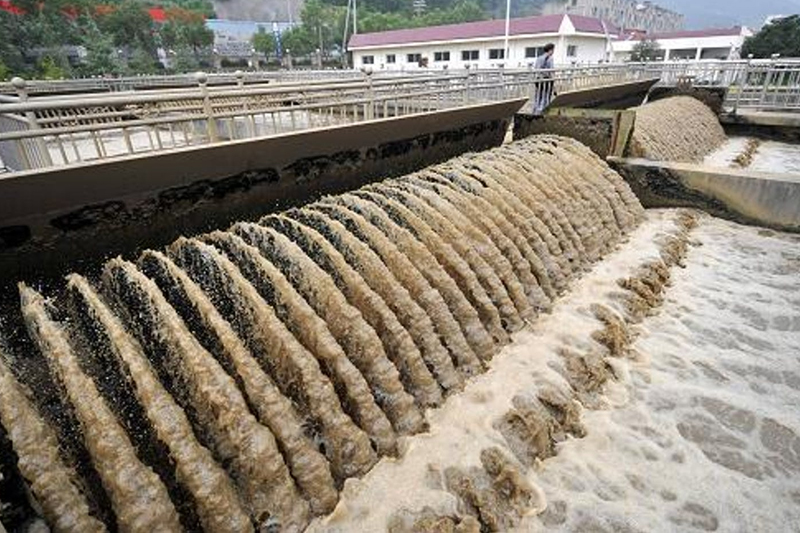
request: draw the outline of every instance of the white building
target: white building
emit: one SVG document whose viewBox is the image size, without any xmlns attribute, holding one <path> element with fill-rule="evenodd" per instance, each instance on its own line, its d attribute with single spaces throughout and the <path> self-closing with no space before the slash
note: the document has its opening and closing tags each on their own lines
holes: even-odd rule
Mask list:
<svg viewBox="0 0 800 533">
<path fill-rule="evenodd" d="M 502 67 L 514 68 L 526 66 L 534 62 L 545 44 L 552 42 L 555 46 L 555 65 L 592 64 L 610 60 L 612 53 L 611 43 L 619 37 L 617 28 L 596 18 L 573 15 L 549 15 L 512 19 L 510 22 L 507 59 L 505 52 L 505 20 L 495 20 L 352 35 L 347 49 L 353 54 L 353 65 L 357 68 L 368 65 L 377 70 L 410 70 L 420 68 L 421 59 L 427 58 L 427 69 L 495 68 Z"/>
<path fill-rule="evenodd" d="M 650 40 L 658 44 L 658 51 L 654 59 L 667 61 L 682 60 L 718 60 L 739 59 L 741 49 L 747 36 L 751 36 L 752 32 L 744 26 L 722 29 L 691 30 L 669 33 L 646 35 L 639 33 L 633 33 L 623 37 L 613 43 L 614 60 L 619 61 L 627 61 L 634 47 L 644 39 Z"/>
</svg>

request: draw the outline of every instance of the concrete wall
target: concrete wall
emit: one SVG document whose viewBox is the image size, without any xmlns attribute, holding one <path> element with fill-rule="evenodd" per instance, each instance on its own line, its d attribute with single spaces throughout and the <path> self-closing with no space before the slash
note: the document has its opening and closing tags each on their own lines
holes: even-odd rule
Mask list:
<svg viewBox="0 0 800 533">
<path fill-rule="evenodd" d="M 38 172 L 15 173 L 0 179 L 0 194 L 4 204 L 0 214 L 0 279 L 8 282 L 58 274 L 65 268 L 77 269 L 94 264 L 102 257 L 165 244 L 180 236 L 226 226 L 234 220 L 251 219 L 288 206 L 301 204 L 325 194 L 344 191 L 381 178 L 407 173 L 468 151 L 484 149 L 501 144 L 513 114 L 521 107 L 522 99 L 498 103 L 321 129 L 253 140 L 229 142 L 207 147 L 178 150 L 152 155 Z"/>
<path fill-rule="evenodd" d="M 622 83 L 599 88 L 584 89 L 560 94 L 552 101 L 550 109 L 542 116 L 532 115 L 530 107 L 525 108 L 514 117 L 514 138 L 518 139 L 537 134 L 555 134 L 573 138 L 588 146 L 599 156 L 604 158 L 611 154 L 612 147 L 617 143 L 616 130 L 621 113 L 631 113 L 624 110 L 641 104 L 650 89 L 658 80 L 654 79 Z"/>
<path fill-rule="evenodd" d="M 567 116 L 551 115 L 539 116 L 518 114 L 515 118 L 514 125 L 514 138 L 518 139 L 539 134 L 553 134 L 573 138 L 587 146 L 600 157 L 604 158 L 610 155 L 613 133 L 613 118 L 600 116 Z"/>
<path fill-rule="evenodd" d="M 699 208 L 713 215 L 743 223 L 770 227 L 778 230 L 800 232 L 800 177 L 780 174 L 721 168 L 711 168 L 685 163 L 656 162 L 639 159 L 610 158 L 611 164 L 626 180 L 645 207 L 692 207 Z"/>
</svg>

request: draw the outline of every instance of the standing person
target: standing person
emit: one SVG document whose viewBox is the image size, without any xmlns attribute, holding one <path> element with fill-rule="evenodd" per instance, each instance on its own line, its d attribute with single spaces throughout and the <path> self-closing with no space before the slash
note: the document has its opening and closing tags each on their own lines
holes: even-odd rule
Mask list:
<svg viewBox="0 0 800 533">
<path fill-rule="evenodd" d="M 552 69 L 554 68 L 554 63 L 553 58 L 555 47 L 554 43 L 548 43 L 543 48 L 544 53 L 536 58 L 535 65 L 535 69 L 541 71 L 537 77 L 541 80 L 536 82 L 536 90 L 534 98 L 534 114 L 541 115 L 552 99 L 554 86 Z"/>
</svg>

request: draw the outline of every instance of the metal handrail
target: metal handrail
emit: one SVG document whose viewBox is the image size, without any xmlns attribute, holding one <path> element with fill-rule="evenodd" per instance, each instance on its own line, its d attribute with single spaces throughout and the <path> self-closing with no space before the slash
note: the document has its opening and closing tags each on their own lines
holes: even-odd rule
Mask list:
<svg viewBox="0 0 800 533">
<path fill-rule="evenodd" d="M 349 78 L 302 83 L 261 84 L 211 88 L 202 75 L 195 87 L 171 90 L 64 96 L 27 96 L 25 85 L 17 82 L 18 99 L 6 98 L 0 102 L 0 117 L 31 117 L 29 128 L 0 129 L 0 155 L 6 162 L 13 161 L 16 170 L 165 150 L 179 147 L 284 133 L 312 127 L 391 117 L 510 98 L 533 97 L 542 83 L 554 82 L 559 91 L 630 79 L 632 72 L 617 65 L 536 71 L 525 69 L 510 71 L 459 71 L 384 77 L 364 73 L 357 79 Z M 3 157 L 5 153 L 16 154 L 25 142 L 43 145 L 52 160 Z"/>
<path fill-rule="evenodd" d="M 0 95 L 0 158 L 13 170 L 70 164 L 74 162 L 158 151 L 180 147 L 279 134 L 307 128 L 383 118 L 513 98 L 535 96 L 545 84 L 552 84 L 559 93 L 641 79 L 660 78 L 662 85 L 688 84 L 719 87 L 726 91 L 725 109 L 800 110 L 800 60 L 755 61 L 711 61 L 610 64 L 541 70 L 525 69 L 457 70 L 385 76 L 367 72 L 333 79 L 310 79 L 304 82 L 256 83 L 248 86 L 241 82 L 228 86 L 210 86 L 208 76 L 195 77 L 195 86 L 160 90 L 53 96 L 28 95 L 27 84 L 16 83 L 17 96 Z"/>
</svg>

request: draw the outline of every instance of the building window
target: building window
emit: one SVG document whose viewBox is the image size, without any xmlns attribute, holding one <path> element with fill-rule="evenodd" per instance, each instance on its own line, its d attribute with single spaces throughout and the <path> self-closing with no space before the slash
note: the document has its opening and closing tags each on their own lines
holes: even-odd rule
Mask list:
<svg viewBox="0 0 800 533">
<path fill-rule="evenodd" d="M 463 50 L 461 56 L 462 54 L 462 60 L 465 61 L 478 60 L 479 58 L 479 51 L 477 50 Z"/>
<path fill-rule="evenodd" d="M 575 45 L 568 45 L 567 48 L 567 57 L 577 57 L 577 46 Z"/>
<path fill-rule="evenodd" d="M 490 49 L 489 52 L 489 59 L 504 59 L 504 55 L 505 51 L 504 49 Z"/>
<path fill-rule="evenodd" d="M 536 58 L 544 54 L 544 47 L 525 47 L 525 58 Z"/>
<path fill-rule="evenodd" d="M 450 52 L 448 51 L 441 51 L 437 52 L 434 52 L 434 60 L 435 62 L 439 62 L 450 61 Z"/>
<path fill-rule="evenodd" d="M 395 54 L 387 54 L 386 59 L 386 63 L 388 64 L 392 64 L 396 63 L 396 58 Z"/>
<path fill-rule="evenodd" d="M 407 62 L 410 63 L 419 63 L 421 60 L 421 54 L 419 53 L 409 53 L 411 54 L 407 54 Z"/>
<path fill-rule="evenodd" d="M 374 64 L 374 56 L 370 55 L 366 55 L 362 57 L 362 64 L 365 65 L 370 65 Z"/>
</svg>

